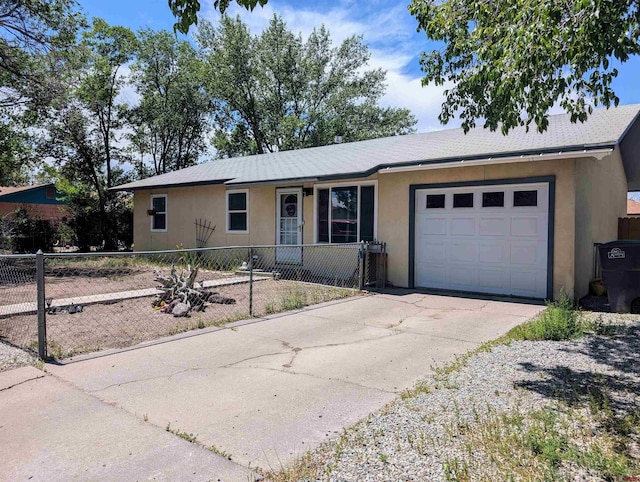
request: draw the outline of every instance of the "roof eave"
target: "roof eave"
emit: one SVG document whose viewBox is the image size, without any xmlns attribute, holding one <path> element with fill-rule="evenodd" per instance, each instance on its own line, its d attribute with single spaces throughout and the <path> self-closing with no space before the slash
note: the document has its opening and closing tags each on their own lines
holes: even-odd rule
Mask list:
<svg viewBox="0 0 640 482">
<path fill-rule="evenodd" d="M 131 183 L 109 188 L 110 191 L 124 191 L 133 192 L 142 190 L 161 189 L 188 187 L 223 184 L 230 180 L 228 178 L 223 180 L 213 180 L 192 182 L 180 183 L 159 184 L 155 184 L 139 186 L 135 186 L 136 183 Z"/>
</svg>

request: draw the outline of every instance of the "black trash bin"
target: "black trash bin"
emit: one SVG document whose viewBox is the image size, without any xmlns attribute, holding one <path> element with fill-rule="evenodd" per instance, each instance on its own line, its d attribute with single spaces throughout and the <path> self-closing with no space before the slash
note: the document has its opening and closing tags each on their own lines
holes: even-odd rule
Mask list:
<svg viewBox="0 0 640 482">
<path fill-rule="evenodd" d="M 598 249 L 602 273 L 603 282 L 607 289 L 610 308 L 614 312 L 621 313 L 640 312 L 640 241 L 613 241 L 599 246 Z"/>
</svg>

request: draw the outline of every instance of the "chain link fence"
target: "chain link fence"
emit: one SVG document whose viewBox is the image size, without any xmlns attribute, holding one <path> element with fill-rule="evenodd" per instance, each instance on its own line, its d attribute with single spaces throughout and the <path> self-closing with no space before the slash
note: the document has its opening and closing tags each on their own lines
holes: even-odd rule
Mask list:
<svg viewBox="0 0 640 482">
<path fill-rule="evenodd" d="M 379 254 L 382 244 L 367 244 L 237 247 L 145 252 L 97 253 L 58 253 L 38 255 L 0 257 L 0 339 L 46 356 L 61 359 L 78 354 L 112 348 L 121 348 L 170 335 L 301 308 L 305 306 L 357 295 L 362 288 L 380 286 Z M 37 266 L 40 260 L 42 275 L 38 276 Z M 43 288 L 38 292 L 37 283 L 40 278 Z"/>
<path fill-rule="evenodd" d="M 6 341 L 19 347 L 37 351 L 37 298 L 36 275 L 36 255 L 0 255 L 0 340 Z"/>
</svg>

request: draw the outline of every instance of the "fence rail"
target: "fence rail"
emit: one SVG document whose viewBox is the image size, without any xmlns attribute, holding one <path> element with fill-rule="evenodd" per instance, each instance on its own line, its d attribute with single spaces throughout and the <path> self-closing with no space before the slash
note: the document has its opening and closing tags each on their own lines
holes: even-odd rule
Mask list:
<svg viewBox="0 0 640 482">
<path fill-rule="evenodd" d="M 322 302 L 356 295 L 365 287 L 382 286 L 386 266 L 383 243 L 366 244 L 228 247 L 139 252 L 89 253 L 62 253 L 0 256 L 0 340 L 38 353 L 41 358 L 53 357 L 59 359 L 82 353 L 111 348 L 120 348 L 185 331 L 223 325 L 241 319 L 264 316 Z"/>
</svg>

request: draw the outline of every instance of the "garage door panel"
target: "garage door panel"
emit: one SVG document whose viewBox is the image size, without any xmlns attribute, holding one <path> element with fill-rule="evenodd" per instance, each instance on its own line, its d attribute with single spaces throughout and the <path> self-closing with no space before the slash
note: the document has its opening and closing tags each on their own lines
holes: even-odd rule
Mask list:
<svg viewBox="0 0 640 482">
<path fill-rule="evenodd" d="M 515 292 L 522 296 L 536 296 L 536 293 L 546 288 L 546 271 L 540 270 L 523 271 L 519 270 L 510 272 L 510 284 Z"/>
<path fill-rule="evenodd" d="M 416 286 L 542 298 L 546 297 L 547 289 L 549 218 L 548 207 L 549 185 L 545 183 L 494 186 L 427 189 L 416 191 L 416 226 L 414 280 Z M 503 192 L 504 206 L 482 206 L 482 192 Z M 454 194 L 474 194 L 474 207 L 453 207 Z M 426 209 L 426 194 L 445 195 L 445 208 Z M 515 191 L 537 191 L 537 195 L 519 196 L 518 203 L 527 205 L 514 206 Z"/>
<path fill-rule="evenodd" d="M 475 236 L 476 232 L 476 219 L 473 217 L 469 217 L 463 218 L 455 217 L 451 219 L 451 227 L 450 234 L 456 236 Z"/>
<path fill-rule="evenodd" d="M 424 220 L 422 234 L 425 235 L 447 235 L 447 218 L 443 217 L 436 218 L 426 217 Z"/>
<path fill-rule="evenodd" d="M 507 220 L 503 217 L 481 217 L 479 223 L 479 234 L 482 236 L 503 236 L 507 234 Z"/>
<path fill-rule="evenodd" d="M 504 263 L 507 258 L 505 255 L 505 248 L 501 245 L 480 243 L 478 247 L 479 251 L 478 259 L 480 264 L 489 264 Z"/>
<path fill-rule="evenodd" d="M 434 262 L 439 264 L 446 260 L 447 255 L 446 244 L 441 242 L 435 243 L 430 243 L 426 242 L 423 243 L 424 249 L 417 251 L 416 258 L 418 262 Z"/>
<path fill-rule="evenodd" d="M 447 258 L 448 261 L 455 262 L 476 262 L 478 257 L 477 255 L 478 251 L 478 246 L 472 242 L 467 242 L 463 243 L 457 242 L 449 245 L 449 252 Z"/>
<path fill-rule="evenodd" d="M 446 284 L 449 280 L 447 274 L 447 269 L 446 265 L 442 264 L 424 264 L 416 271 L 421 274 L 417 280 L 421 283 L 432 283 L 434 287 L 442 286 Z"/>
<path fill-rule="evenodd" d="M 524 266 L 538 265 L 540 264 L 538 253 L 537 246 L 533 244 L 531 245 L 510 245 L 510 264 L 515 265 L 526 265 Z"/>
<path fill-rule="evenodd" d="M 475 285 L 478 281 L 478 277 L 477 270 L 470 270 L 467 266 L 461 265 L 456 266 L 454 265 L 448 265 L 445 271 L 447 274 L 447 280 L 454 288 L 452 289 L 465 290 L 470 285 Z"/>
<path fill-rule="evenodd" d="M 479 269 L 478 272 L 479 282 L 480 286 L 488 291 L 504 294 L 508 288 L 509 282 L 509 273 L 507 273 L 503 270 L 491 269 L 493 270 L 485 269 Z"/>
<path fill-rule="evenodd" d="M 541 231 L 546 229 L 546 220 L 541 219 L 541 217 L 533 217 L 511 216 L 511 224 L 510 235 L 516 237 L 538 237 Z"/>
</svg>

